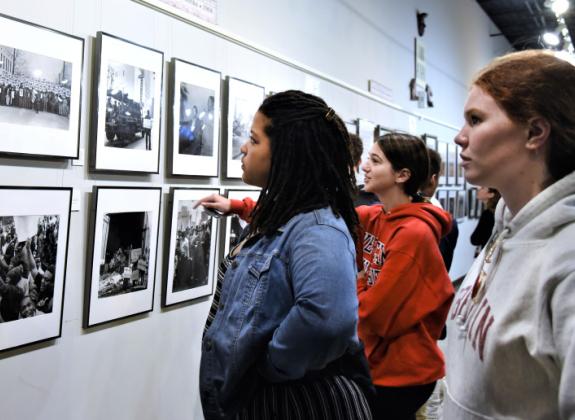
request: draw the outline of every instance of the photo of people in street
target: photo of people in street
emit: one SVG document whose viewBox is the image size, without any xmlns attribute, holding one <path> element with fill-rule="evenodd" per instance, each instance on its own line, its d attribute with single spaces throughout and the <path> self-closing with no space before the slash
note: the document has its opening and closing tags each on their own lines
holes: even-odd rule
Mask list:
<svg viewBox="0 0 575 420">
<path fill-rule="evenodd" d="M 214 156 L 214 102 L 215 92 L 210 89 L 183 82 L 180 85 L 180 103 L 179 144 L 178 151 L 180 154 L 204 156 Z"/>
<path fill-rule="evenodd" d="M 0 44 L 0 122 L 5 123 L 42 127 L 65 130 L 69 129 L 72 63 L 20 49 Z"/>
<path fill-rule="evenodd" d="M 211 229 L 212 221 L 208 214 L 203 211 L 203 207 L 193 209 L 194 200 L 183 200 L 178 202 L 177 224 L 176 235 L 177 233 L 174 261 L 174 274 L 172 292 L 176 292 L 202 286 L 207 284 L 209 279 L 210 248 L 212 231 Z"/>
<path fill-rule="evenodd" d="M 148 271 L 150 251 L 149 247 L 150 235 L 150 212 L 126 212 L 124 213 L 108 213 L 104 215 L 102 237 L 102 254 L 103 260 L 100 264 L 100 271 L 98 297 L 103 298 L 144 290 L 148 287 Z"/>
<path fill-rule="evenodd" d="M 52 312 L 53 305 L 55 273 L 58 245 L 59 217 L 54 215 L 32 215 L 30 216 L 0 216 L 0 323 L 7 322 L 38 316 Z"/>
<path fill-rule="evenodd" d="M 105 131 L 107 140 L 104 146 L 111 147 L 145 150 L 151 150 L 151 134 L 154 121 L 154 94 L 155 76 L 154 72 L 126 64 L 110 61 L 107 67 L 107 77 Z"/>
</svg>

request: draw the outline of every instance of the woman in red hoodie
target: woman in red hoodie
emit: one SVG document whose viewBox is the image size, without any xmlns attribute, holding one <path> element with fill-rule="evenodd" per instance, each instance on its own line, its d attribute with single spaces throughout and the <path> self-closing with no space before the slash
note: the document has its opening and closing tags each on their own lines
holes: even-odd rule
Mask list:
<svg viewBox="0 0 575 420">
<path fill-rule="evenodd" d="M 438 245 L 440 238 L 449 232 L 451 219 L 448 213 L 424 200 L 418 192 L 428 179 L 429 159 L 425 144 L 420 138 L 405 134 L 391 133 L 380 137 L 370 150 L 369 157 L 362 167 L 365 173 L 365 190 L 377 195 L 382 204 L 356 208 L 361 228 L 357 250 L 362 269 L 358 278 L 359 316 L 359 336 L 363 341 L 377 395 L 375 403 L 374 418 L 415 419 L 415 413 L 431 394 L 437 380 L 444 376 L 444 359 L 437 343 L 444 325 L 453 296 L 453 288 L 441 256 Z"/>
</svg>

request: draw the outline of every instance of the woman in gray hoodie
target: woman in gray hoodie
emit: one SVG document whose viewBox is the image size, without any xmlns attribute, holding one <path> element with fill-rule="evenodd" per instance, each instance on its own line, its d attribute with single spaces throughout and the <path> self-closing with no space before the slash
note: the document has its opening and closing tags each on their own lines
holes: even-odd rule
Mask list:
<svg viewBox="0 0 575 420">
<path fill-rule="evenodd" d="M 461 157 L 467 181 L 477 185 L 496 188 L 503 196 L 497 207 L 493 235 L 470 269 L 455 298 L 448 318 L 447 389 L 444 411 L 444 419 L 575 419 L 575 260 L 575 106 L 575 66 L 549 52 L 539 50 L 513 53 L 497 59 L 480 72 L 473 83 L 464 111 L 465 124 L 454 140 L 462 147 Z"/>
</svg>

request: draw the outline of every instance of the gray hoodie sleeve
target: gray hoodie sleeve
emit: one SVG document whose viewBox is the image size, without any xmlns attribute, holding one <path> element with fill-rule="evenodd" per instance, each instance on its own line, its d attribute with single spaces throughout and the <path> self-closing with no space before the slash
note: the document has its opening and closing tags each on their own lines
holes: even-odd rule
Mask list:
<svg viewBox="0 0 575 420">
<path fill-rule="evenodd" d="M 556 287 L 550 301 L 550 309 L 552 320 L 553 339 L 556 347 L 556 355 L 561 374 L 559 385 L 559 410 L 562 420 L 575 420 L 575 303 L 575 273 L 572 273 L 563 280 Z"/>
</svg>

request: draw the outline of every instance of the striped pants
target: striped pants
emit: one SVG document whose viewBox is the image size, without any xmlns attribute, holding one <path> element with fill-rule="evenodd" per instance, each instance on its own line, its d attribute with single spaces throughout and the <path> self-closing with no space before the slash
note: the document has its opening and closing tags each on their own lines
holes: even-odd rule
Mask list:
<svg viewBox="0 0 575 420">
<path fill-rule="evenodd" d="M 245 406 L 236 416 L 236 420 L 268 419 L 273 420 L 371 420 L 372 416 L 368 403 L 363 393 L 355 382 L 343 376 L 327 376 L 304 382 L 296 382 L 269 384 L 259 390 L 250 403 Z"/>
</svg>

